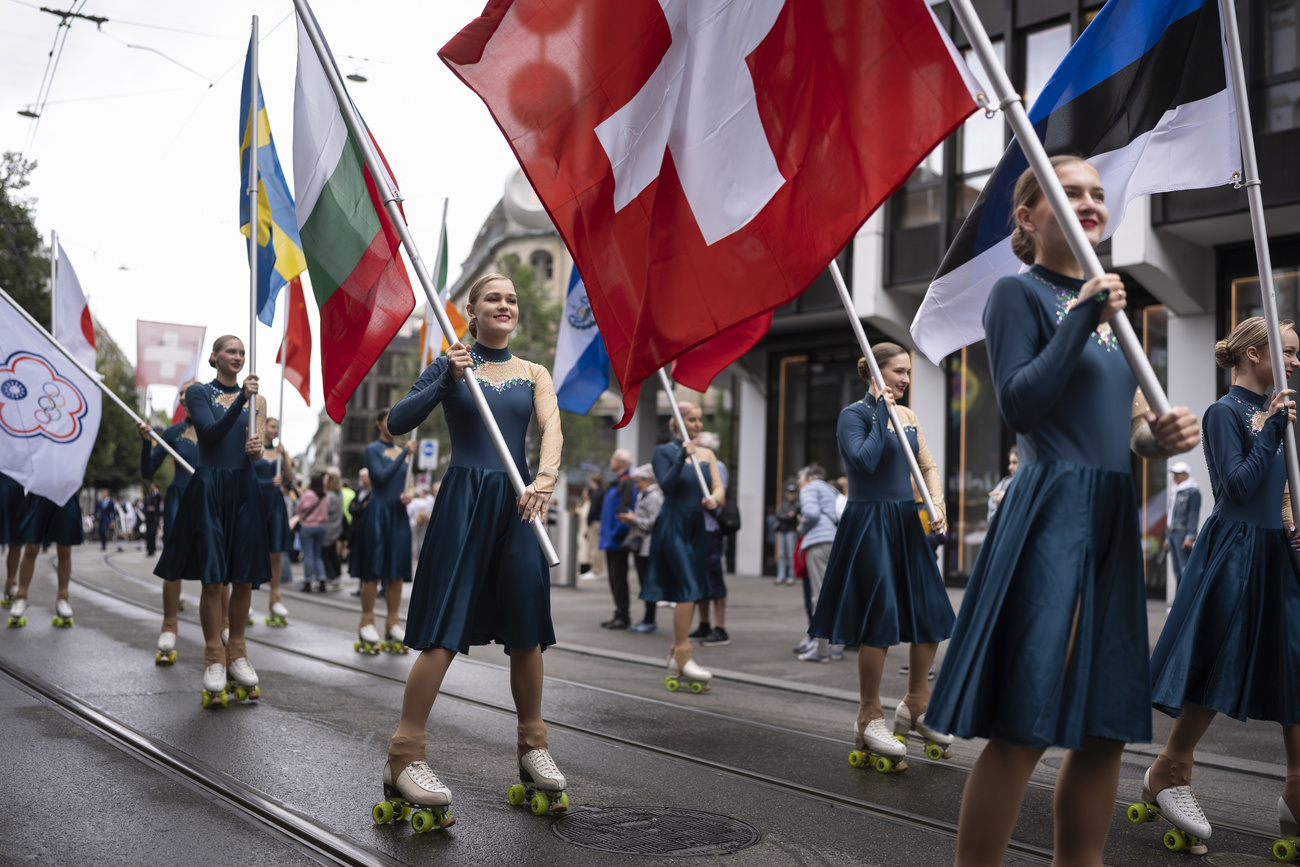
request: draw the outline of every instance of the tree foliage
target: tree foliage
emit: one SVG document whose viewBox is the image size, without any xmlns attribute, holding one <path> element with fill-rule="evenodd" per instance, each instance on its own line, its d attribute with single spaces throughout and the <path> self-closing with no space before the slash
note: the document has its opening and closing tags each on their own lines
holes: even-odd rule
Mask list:
<svg viewBox="0 0 1300 867">
<path fill-rule="evenodd" d="M 107 488 L 115 492 L 128 487 L 142 485 L 139 467 L 142 442 L 133 420 L 106 396 L 104 396 L 102 418 L 97 438 L 86 468 L 84 485 L 94 488 Z M 104 378 L 104 384 L 129 406 L 137 404 L 138 398 L 135 386 L 135 371 L 112 338 L 96 324 L 95 332 L 96 342 L 97 370 Z"/>
<path fill-rule="evenodd" d="M 50 323 L 50 301 L 48 282 L 50 271 L 49 260 L 41 254 L 41 237 L 34 224 L 34 201 L 23 192 L 30 183 L 29 176 L 38 164 L 22 159 L 20 154 L 6 151 L 0 159 L 0 286 L 47 329 Z"/>
</svg>

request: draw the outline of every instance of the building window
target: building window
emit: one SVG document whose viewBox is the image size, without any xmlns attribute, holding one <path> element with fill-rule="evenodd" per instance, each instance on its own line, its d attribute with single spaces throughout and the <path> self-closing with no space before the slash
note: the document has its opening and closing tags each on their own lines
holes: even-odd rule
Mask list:
<svg viewBox="0 0 1300 867">
<path fill-rule="evenodd" d="M 1263 24 L 1261 39 L 1263 50 L 1262 106 L 1264 117 L 1264 132 L 1276 132 L 1300 126 L 1300 0 L 1271 0 L 1260 5 Z"/>
<path fill-rule="evenodd" d="M 539 279 L 547 280 L 551 280 L 553 275 L 554 263 L 552 255 L 548 251 L 539 249 L 534 251 L 530 256 L 529 263 L 535 270 Z"/>
<path fill-rule="evenodd" d="M 1068 22 L 1027 34 L 1026 38 L 1024 94 L 1026 107 L 1032 107 L 1048 80 L 1064 58 L 1072 43 L 1071 27 Z"/>
</svg>

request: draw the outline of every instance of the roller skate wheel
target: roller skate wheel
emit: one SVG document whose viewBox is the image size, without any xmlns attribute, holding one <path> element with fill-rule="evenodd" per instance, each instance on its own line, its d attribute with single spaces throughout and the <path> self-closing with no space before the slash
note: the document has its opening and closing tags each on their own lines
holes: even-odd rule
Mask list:
<svg viewBox="0 0 1300 867">
<path fill-rule="evenodd" d="M 424 808 L 413 813 L 410 818 L 410 823 L 413 830 L 419 834 L 425 833 L 435 827 L 435 820 L 432 811 Z"/>
<path fill-rule="evenodd" d="M 9 617 L 8 626 L 12 628 L 17 628 L 26 627 L 27 619 L 24 615 L 19 617 Z"/>
<path fill-rule="evenodd" d="M 212 702 L 212 697 L 208 690 L 203 690 L 201 697 L 201 704 L 204 709 L 209 708 Z"/>
<path fill-rule="evenodd" d="M 557 800 L 553 803 L 553 810 L 556 812 L 567 812 L 570 805 L 570 802 L 567 793 L 562 792 Z"/>
<path fill-rule="evenodd" d="M 244 701 L 248 696 L 246 689 L 242 686 L 236 686 L 234 690 L 234 698 L 236 702 Z"/>
<path fill-rule="evenodd" d="M 163 665 L 163 655 L 161 651 L 157 651 L 155 657 L 155 665 Z"/>
<path fill-rule="evenodd" d="M 250 626 L 255 625 L 255 621 L 253 616 L 250 614 L 248 617 L 248 625 Z"/>
<path fill-rule="evenodd" d="M 56 627 L 61 627 L 63 624 L 63 618 L 57 615 L 52 618 L 52 625 Z"/>
<path fill-rule="evenodd" d="M 672 677 L 666 677 L 664 682 L 669 691 L 676 692 L 680 687 L 680 682 L 676 679 Z"/>
<path fill-rule="evenodd" d="M 877 771 L 881 773 L 891 773 L 894 769 L 893 761 L 888 757 L 880 756 L 875 759 L 874 766 Z"/>
<path fill-rule="evenodd" d="M 859 768 L 866 764 L 867 758 L 866 754 L 863 751 L 855 750 L 850 752 L 848 759 L 850 766 L 855 768 Z"/>
<path fill-rule="evenodd" d="M 518 806 L 524 804 L 526 800 L 526 792 L 525 787 L 521 784 L 516 784 L 511 786 L 508 792 L 508 802 L 513 806 Z"/>
<path fill-rule="evenodd" d="M 951 755 L 945 748 L 938 744 L 931 743 L 926 745 L 926 756 L 930 759 L 936 761 L 947 758 Z"/>
<path fill-rule="evenodd" d="M 906 746 L 908 742 L 907 735 L 895 732 L 893 736 L 898 741 Z"/>
<path fill-rule="evenodd" d="M 354 644 L 354 652 L 361 652 L 362 645 L 360 641 L 356 641 Z"/>
<path fill-rule="evenodd" d="M 704 690 L 704 684 L 697 681 L 690 684 L 690 689 L 693 694 L 701 694 Z"/>
<path fill-rule="evenodd" d="M 402 803 L 401 806 L 400 812 L 395 819 L 402 821 L 408 821 L 412 812 L 412 806 L 408 803 Z"/>
<path fill-rule="evenodd" d="M 1281 862 L 1297 861 L 1297 851 L 1296 842 L 1290 839 L 1278 839 L 1272 845 L 1272 854 L 1275 860 Z"/>
<path fill-rule="evenodd" d="M 1141 825 L 1154 820 L 1151 812 L 1145 803 L 1133 803 L 1127 809 L 1126 814 L 1129 821 L 1135 825 Z"/>
<path fill-rule="evenodd" d="M 177 660 L 177 652 L 174 650 L 168 652 L 168 664 L 174 664 Z"/>
<path fill-rule="evenodd" d="M 382 825 L 387 824 L 393 821 L 395 817 L 394 805 L 388 801 L 383 801 L 374 805 L 372 809 L 372 818 L 376 825 Z"/>
<path fill-rule="evenodd" d="M 550 805 L 550 801 L 544 793 L 540 792 L 535 792 L 530 803 L 530 808 L 533 814 L 539 816 L 543 816 L 548 812 Z"/>
<path fill-rule="evenodd" d="M 1174 852 L 1186 850 L 1190 847 L 1190 841 L 1185 833 L 1178 829 L 1174 829 L 1166 832 L 1163 836 L 1162 841 L 1166 849 Z"/>
</svg>

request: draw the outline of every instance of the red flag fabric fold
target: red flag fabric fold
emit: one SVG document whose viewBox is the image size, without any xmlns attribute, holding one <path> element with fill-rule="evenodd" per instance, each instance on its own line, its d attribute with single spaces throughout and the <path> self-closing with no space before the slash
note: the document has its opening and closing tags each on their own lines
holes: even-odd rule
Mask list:
<svg viewBox="0 0 1300 867">
<path fill-rule="evenodd" d="M 296 277 L 291 280 L 289 288 L 288 315 L 284 339 L 275 359 L 277 363 L 284 364 L 284 379 L 294 386 L 302 396 L 306 404 L 310 407 L 310 364 L 312 344 L 312 336 L 305 299 L 300 279 Z"/>
</svg>

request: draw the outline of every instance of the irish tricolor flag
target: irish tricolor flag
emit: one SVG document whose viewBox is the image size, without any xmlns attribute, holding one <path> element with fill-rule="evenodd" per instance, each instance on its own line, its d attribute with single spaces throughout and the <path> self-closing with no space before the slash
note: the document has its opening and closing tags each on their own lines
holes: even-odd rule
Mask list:
<svg viewBox="0 0 1300 867">
<path fill-rule="evenodd" d="M 399 240 L 356 141 L 350 135 L 328 79 L 299 16 L 297 70 L 294 113 L 294 169 L 297 218 L 313 290 L 320 313 L 320 352 L 326 411 L 335 422 L 341 422 L 349 398 L 414 308 L 413 290 L 398 253 Z"/>
</svg>

